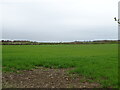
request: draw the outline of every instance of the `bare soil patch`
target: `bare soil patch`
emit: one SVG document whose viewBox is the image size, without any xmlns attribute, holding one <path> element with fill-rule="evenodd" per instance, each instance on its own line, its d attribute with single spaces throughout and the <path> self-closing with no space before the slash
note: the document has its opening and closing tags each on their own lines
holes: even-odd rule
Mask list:
<svg viewBox="0 0 120 90">
<path fill-rule="evenodd" d="M 73 74 L 68 74 L 67 71 L 71 69 L 52 69 L 40 67 L 40 68 L 27 71 L 20 71 L 20 73 L 3 73 L 2 79 L 3 81 L 3 88 L 99 88 L 101 85 L 97 83 L 92 83 L 85 81 L 84 80 L 82 76 L 80 76 Z M 82 80 L 84 81 L 81 81 Z"/>
</svg>

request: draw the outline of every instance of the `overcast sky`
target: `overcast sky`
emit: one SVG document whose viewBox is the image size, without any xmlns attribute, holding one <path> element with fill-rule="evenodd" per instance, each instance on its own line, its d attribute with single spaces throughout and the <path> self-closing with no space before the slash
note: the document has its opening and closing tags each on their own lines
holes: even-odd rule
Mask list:
<svg viewBox="0 0 120 90">
<path fill-rule="evenodd" d="M 118 16 L 118 1 L 120 0 L 1 0 L 0 3 L 0 28 L 2 31 L 2 38 L 5 39 L 24 39 L 28 40 L 45 41 L 66 41 L 85 40 L 108 39 L 118 39 L 118 27 L 113 18 Z"/>
</svg>

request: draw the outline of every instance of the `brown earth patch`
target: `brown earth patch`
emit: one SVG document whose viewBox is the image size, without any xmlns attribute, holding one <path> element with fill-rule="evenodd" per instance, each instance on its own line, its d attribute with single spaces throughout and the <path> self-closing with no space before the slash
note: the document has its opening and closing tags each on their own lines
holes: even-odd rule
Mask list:
<svg viewBox="0 0 120 90">
<path fill-rule="evenodd" d="M 97 83 L 92 83 L 85 81 L 83 77 L 81 76 L 80 76 L 73 74 L 67 74 L 67 71 L 71 69 L 52 69 L 40 67 L 40 68 L 27 71 L 21 71 L 18 73 L 3 73 L 2 79 L 3 81 L 3 88 L 99 88 L 101 85 Z"/>
</svg>

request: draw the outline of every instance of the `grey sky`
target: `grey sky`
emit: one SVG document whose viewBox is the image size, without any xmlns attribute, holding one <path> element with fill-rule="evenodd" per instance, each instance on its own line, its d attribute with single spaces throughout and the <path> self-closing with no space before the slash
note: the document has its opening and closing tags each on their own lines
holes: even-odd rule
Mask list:
<svg viewBox="0 0 120 90">
<path fill-rule="evenodd" d="M 1 9 L 0 20 L 2 25 L 0 26 L 3 33 L 2 34 L 2 38 L 5 39 L 25 39 L 29 40 L 46 41 L 65 41 L 84 40 L 105 39 L 117 39 L 117 35 L 118 31 L 117 28 L 117 24 L 115 23 L 113 18 L 118 16 L 117 15 L 118 7 L 118 1 L 120 0 L 2 0 L 0 3 Z"/>
</svg>

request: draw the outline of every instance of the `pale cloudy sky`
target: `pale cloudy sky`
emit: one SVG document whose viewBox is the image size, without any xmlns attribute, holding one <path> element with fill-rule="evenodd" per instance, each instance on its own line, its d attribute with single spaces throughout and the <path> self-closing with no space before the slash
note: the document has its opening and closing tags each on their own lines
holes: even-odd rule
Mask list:
<svg viewBox="0 0 120 90">
<path fill-rule="evenodd" d="M 115 22 L 113 18 L 118 16 L 118 1 L 120 0 L 1 0 L 0 3 L 0 28 L 2 32 L 2 38 L 5 39 L 23 39 L 41 41 L 66 41 L 85 40 L 106 39 L 117 39 L 118 37 L 118 30 L 117 23 Z"/>
</svg>

